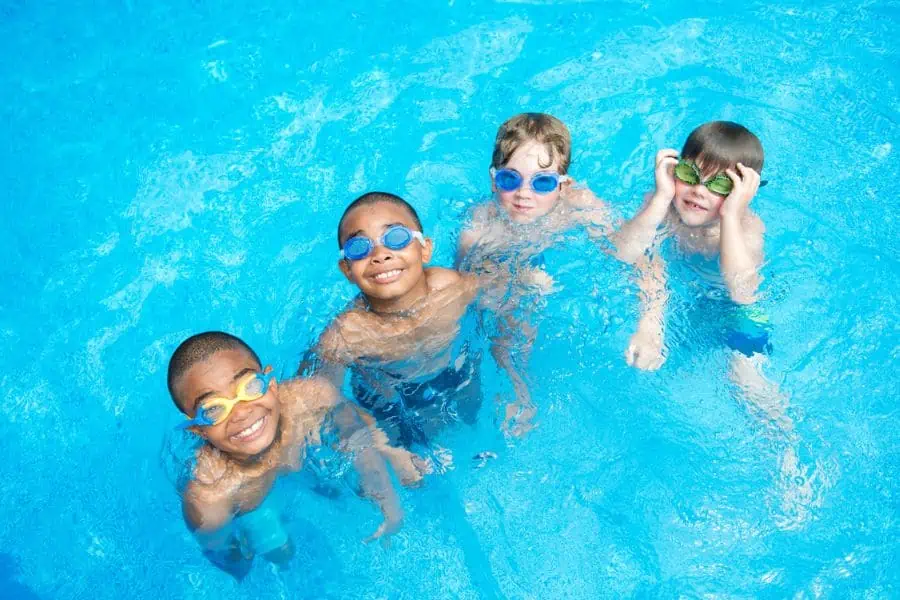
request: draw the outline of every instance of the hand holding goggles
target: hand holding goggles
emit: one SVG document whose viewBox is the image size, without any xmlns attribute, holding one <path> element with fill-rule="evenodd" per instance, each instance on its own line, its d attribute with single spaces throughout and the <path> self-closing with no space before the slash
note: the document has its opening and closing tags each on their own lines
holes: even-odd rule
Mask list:
<svg viewBox="0 0 900 600">
<path fill-rule="evenodd" d="M 686 184 L 691 185 L 702 184 L 711 192 L 721 196 L 728 196 L 733 189 L 734 183 L 726 173 L 720 172 L 703 183 L 701 171 L 695 162 L 687 159 L 681 158 L 675 167 L 674 172 L 675 177 Z M 766 185 L 767 181 L 762 179 L 759 185 L 762 186 Z"/>
<path fill-rule="evenodd" d="M 561 182 L 568 181 L 569 177 L 553 172 L 548 171 L 535 173 L 530 179 L 529 184 L 532 190 L 539 195 L 546 195 L 556 190 Z M 523 185 L 524 179 L 520 173 L 512 169 L 505 169 L 496 170 L 492 168 L 491 175 L 493 176 L 495 185 L 501 190 L 505 192 L 511 192 L 517 190 Z"/>
<path fill-rule="evenodd" d="M 239 380 L 236 387 L 236 394 L 234 398 L 214 397 L 203 401 L 197 409 L 195 417 L 178 426 L 179 429 L 184 429 L 194 426 L 207 427 L 216 425 L 226 420 L 238 403 L 258 400 L 267 393 L 270 382 L 275 378 L 274 374 L 256 372 L 247 374 Z"/>
<path fill-rule="evenodd" d="M 370 255 L 379 244 L 391 250 L 397 251 L 406 248 L 414 240 L 418 240 L 424 247 L 425 239 L 421 232 L 413 231 L 402 225 L 395 225 L 388 228 L 380 238 L 374 241 L 367 237 L 359 235 L 348 239 L 340 252 L 340 258 L 355 261 L 361 260 Z"/>
</svg>

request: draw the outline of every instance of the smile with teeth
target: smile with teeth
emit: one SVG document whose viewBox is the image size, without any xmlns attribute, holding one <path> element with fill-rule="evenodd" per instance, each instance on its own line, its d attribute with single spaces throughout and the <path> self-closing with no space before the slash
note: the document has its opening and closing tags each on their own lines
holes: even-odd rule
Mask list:
<svg viewBox="0 0 900 600">
<path fill-rule="evenodd" d="M 706 211 L 708 209 L 692 201 L 688 200 L 683 200 L 686 207 L 692 210 L 702 211 Z"/>
<path fill-rule="evenodd" d="M 380 283 L 384 283 L 391 282 L 395 280 L 399 277 L 402 272 L 402 269 L 392 269 L 392 270 L 376 274 L 373 278 Z"/>
<path fill-rule="evenodd" d="M 252 437 L 263 428 L 267 420 L 267 416 L 264 415 L 246 428 L 237 433 L 232 435 L 231 438 L 236 441 L 246 441 L 247 439 Z"/>
</svg>

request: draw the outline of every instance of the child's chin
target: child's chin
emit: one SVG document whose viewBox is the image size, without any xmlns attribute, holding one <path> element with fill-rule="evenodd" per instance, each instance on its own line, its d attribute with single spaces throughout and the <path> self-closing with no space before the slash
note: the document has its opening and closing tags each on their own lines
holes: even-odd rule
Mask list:
<svg viewBox="0 0 900 600">
<path fill-rule="evenodd" d="M 708 212 L 684 211 L 679 210 L 678 212 L 679 218 L 684 225 L 688 227 L 701 227 L 709 224 L 716 220 Z"/>
</svg>

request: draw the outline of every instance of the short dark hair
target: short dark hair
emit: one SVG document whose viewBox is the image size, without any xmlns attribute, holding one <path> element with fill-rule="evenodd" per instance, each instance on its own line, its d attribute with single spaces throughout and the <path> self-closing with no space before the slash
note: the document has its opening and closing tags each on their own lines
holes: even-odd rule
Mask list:
<svg viewBox="0 0 900 600">
<path fill-rule="evenodd" d="M 693 130 L 685 142 L 681 154 L 683 158 L 694 160 L 704 173 L 720 172 L 733 167 L 739 162 L 761 173 L 764 162 L 764 152 L 759 138 L 742 125 L 727 121 L 714 121 L 702 125 Z"/>
<path fill-rule="evenodd" d="M 338 244 L 340 248 L 342 243 L 341 234 L 341 229 L 344 221 L 349 213 L 357 207 L 371 205 L 383 202 L 390 203 L 405 208 L 409 213 L 419 231 L 423 231 L 420 219 L 416 211 L 409 203 L 399 196 L 385 192 L 373 191 L 361 195 L 348 205 L 341 217 L 338 224 Z"/>
<path fill-rule="evenodd" d="M 180 411 L 185 412 L 176 397 L 175 388 L 179 380 L 194 364 L 204 361 L 217 352 L 225 350 L 241 350 L 247 352 L 260 367 L 261 363 L 256 353 L 241 339 L 228 333 L 217 331 L 208 331 L 191 336 L 182 342 L 173 353 L 169 362 L 167 380 L 168 389 L 173 401 Z"/>
</svg>

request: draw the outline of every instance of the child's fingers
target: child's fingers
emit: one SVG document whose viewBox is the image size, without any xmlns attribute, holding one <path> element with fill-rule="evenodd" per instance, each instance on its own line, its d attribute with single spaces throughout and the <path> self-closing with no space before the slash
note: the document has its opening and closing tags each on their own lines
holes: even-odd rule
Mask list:
<svg viewBox="0 0 900 600">
<path fill-rule="evenodd" d="M 637 355 L 637 350 L 634 344 L 629 344 L 625 351 L 625 355 L 626 363 L 630 366 L 635 366 L 635 362 Z"/>
<path fill-rule="evenodd" d="M 741 163 L 737 163 L 737 168 L 743 180 L 748 182 L 752 184 L 754 183 L 758 183 L 760 176 L 753 168 L 747 167 Z"/>
<path fill-rule="evenodd" d="M 736 187 L 742 183 L 742 179 L 740 175 L 734 170 L 729 168 L 725 170 L 726 175 L 731 179 Z"/>
<path fill-rule="evenodd" d="M 658 163 L 659 167 L 665 167 L 667 171 L 674 168 L 678 163 L 678 159 L 675 157 L 665 157 Z"/>
<path fill-rule="evenodd" d="M 656 157 L 656 162 L 657 164 L 661 163 L 664 159 L 669 158 L 677 158 L 678 154 L 678 150 L 668 148 L 658 151 Z"/>
</svg>

